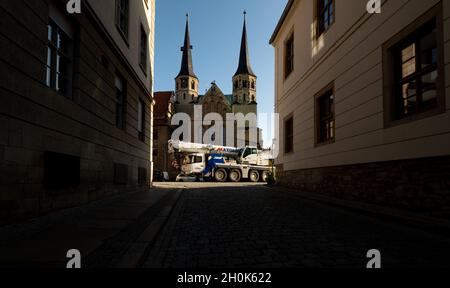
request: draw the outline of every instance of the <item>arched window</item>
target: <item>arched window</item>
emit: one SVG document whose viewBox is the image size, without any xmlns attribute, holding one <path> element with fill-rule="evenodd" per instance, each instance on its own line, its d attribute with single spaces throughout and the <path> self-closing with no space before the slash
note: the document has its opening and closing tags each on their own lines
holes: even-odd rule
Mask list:
<svg viewBox="0 0 450 288">
<path fill-rule="evenodd" d="M 244 80 L 243 83 L 243 88 L 247 88 L 248 86 L 248 81 Z"/>
<path fill-rule="evenodd" d="M 234 88 L 237 89 L 239 88 L 239 83 L 237 79 L 234 83 Z"/>
<path fill-rule="evenodd" d="M 192 80 L 191 85 L 191 89 L 194 90 L 195 90 L 195 82 L 196 81 Z"/>
<path fill-rule="evenodd" d="M 255 89 L 255 82 L 253 79 L 251 83 L 251 88 L 254 89 Z"/>
</svg>

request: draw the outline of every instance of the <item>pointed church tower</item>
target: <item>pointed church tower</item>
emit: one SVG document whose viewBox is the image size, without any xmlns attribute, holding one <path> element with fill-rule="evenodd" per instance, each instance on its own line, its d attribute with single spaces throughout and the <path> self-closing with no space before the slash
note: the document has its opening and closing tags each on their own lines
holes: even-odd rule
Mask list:
<svg viewBox="0 0 450 288">
<path fill-rule="evenodd" d="M 256 105 L 256 80 L 257 78 L 251 67 L 250 63 L 248 47 L 247 39 L 246 20 L 246 13 L 244 10 L 244 18 L 243 31 L 242 35 L 238 69 L 233 77 L 233 90 L 234 104 L 241 105 Z"/>
<path fill-rule="evenodd" d="M 177 103 L 181 105 L 191 104 L 197 102 L 198 97 L 199 81 L 193 70 L 192 55 L 192 47 L 190 42 L 189 23 L 189 16 L 190 15 L 186 14 L 186 26 L 185 33 L 184 46 L 180 49 L 183 53 L 182 57 L 181 68 L 179 73 L 175 80 L 176 84 L 176 88 L 175 92 Z"/>
</svg>

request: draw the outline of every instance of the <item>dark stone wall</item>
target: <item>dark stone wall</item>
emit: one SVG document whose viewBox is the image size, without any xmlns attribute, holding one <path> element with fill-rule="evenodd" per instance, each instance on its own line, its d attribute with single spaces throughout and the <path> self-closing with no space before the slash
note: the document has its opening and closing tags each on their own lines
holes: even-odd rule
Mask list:
<svg viewBox="0 0 450 288">
<path fill-rule="evenodd" d="M 47 27 L 49 20 L 49 0 L 43 1 L 0 1 L 0 94 L 1 98 L 0 113 L 0 224 L 44 214 L 54 210 L 75 206 L 111 195 L 148 187 L 139 176 L 139 168 L 145 168 L 150 174 L 150 139 L 151 99 L 104 33 L 96 24 L 86 8 L 81 15 L 68 16 L 76 31 L 74 46 L 72 99 L 65 97 L 44 84 L 47 49 Z M 79 184 L 59 189 L 45 183 L 45 165 L 48 152 L 71 156 L 80 161 L 70 168 L 79 167 L 79 175 L 68 180 L 75 182 L 79 179 Z M 117 72 L 127 81 L 126 129 L 118 129 L 115 125 L 115 116 L 116 99 L 114 82 Z M 145 141 L 140 141 L 137 126 L 137 108 L 139 98 L 146 102 L 146 120 Z M 123 180 L 119 185 L 114 180 L 117 164 L 128 166 Z M 68 167 L 61 165 L 61 173 Z"/>
<path fill-rule="evenodd" d="M 431 215 L 450 218 L 450 156 L 363 164 L 288 171 L 283 171 L 282 165 L 277 166 L 278 181 L 279 185 L 347 200 L 353 200 L 405 209 L 417 212 L 425 212 Z"/>
</svg>

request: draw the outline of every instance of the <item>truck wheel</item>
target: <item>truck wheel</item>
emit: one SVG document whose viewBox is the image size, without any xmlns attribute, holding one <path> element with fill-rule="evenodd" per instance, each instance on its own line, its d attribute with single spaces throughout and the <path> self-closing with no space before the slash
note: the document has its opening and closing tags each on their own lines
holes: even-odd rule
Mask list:
<svg viewBox="0 0 450 288">
<path fill-rule="evenodd" d="M 227 171 L 226 173 L 225 169 L 219 168 L 221 169 L 216 170 L 214 174 L 216 181 L 221 182 L 225 182 L 227 178 Z"/>
<path fill-rule="evenodd" d="M 249 177 L 251 181 L 256 183 L 257 182 L 259 181 L 260 176 L 258 171 L 256 170 L 251 170 L 249 173 Z"/>
<path fill-rule="evenodd" d="M 241 174 L 239 170 L 237 169 L 232 169 L 229 174 L 229 177 L 230 181 L 235 182 L 239 182 L 241 179 Z"/>
<path fill-rule="evenodd" d="M 269 174 L 269 171 L 263 171 L 262 174 L 262 180 L 263 182 L 267 182 Z"/>
</svg>

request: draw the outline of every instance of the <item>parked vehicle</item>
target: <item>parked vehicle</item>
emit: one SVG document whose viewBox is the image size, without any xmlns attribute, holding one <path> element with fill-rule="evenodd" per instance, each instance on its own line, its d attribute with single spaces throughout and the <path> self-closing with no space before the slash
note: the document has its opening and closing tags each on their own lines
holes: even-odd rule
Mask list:
<svg viewBox="0 0 450 288">
<path fill-rule="evenodd" d="M 238 148 L 205 144 L 192 143 L 169 140 L 169 153 L 175 154 L 175 159 L 182 159 L 182 163 L 179 164 L 184 175 L 194 175 L 203 178 L 223 182 L 229 180 L 232 182 L 238 182 L 242 180 L 248 179 L 253 182 L 267 181 L 271 171 L 271 162 L 272 156 L 270 152 L 247 146 L 242 148 Z"/>
<path fill-rule="evenodd" d="M 180 174 L 176 176 L 176 182 L 203 182 L 203 179 L 198 176 L 194 175 L 187 175 L 183 173 Z"/>
<path fill-rule="evenodd" d="M 156 182 L 160 182 L 169 181 L 169 176 L 168 172 L 164 172 L 159 170 L 154 170 L 153 175 L 153 181 Z"/>
</svg>

